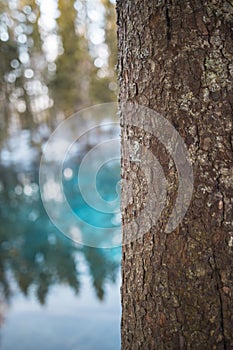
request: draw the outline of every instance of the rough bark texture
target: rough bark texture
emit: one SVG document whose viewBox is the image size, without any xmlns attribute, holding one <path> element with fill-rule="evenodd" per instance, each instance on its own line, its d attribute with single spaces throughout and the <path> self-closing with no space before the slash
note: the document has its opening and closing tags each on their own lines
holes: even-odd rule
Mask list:
<svg viewBox="0 0 233 350">
<path fill-rule="evenodd" d="M 168 234 L 164 233 L 164 221 L 170 209 L 164 212 L 157 226 L 153 228 L 141 239 L 123 246 L 122 271 L 122 350 L 183 349 L 233 349 L 233 218 L 232 214 L 233 174 L 233 139 L 232 135 L 233 111 L 233 3 L 229 0 L 117 0 L 118 24 L 120 106 L 126 101 L 132 101 L 155 110 L 170 120 L 185 142 L 192 158 L 195 180 L 192 202 L 184 219 L 175 232 Z M 149 136 L 141 130 L 126 126 L 122 114 L 122 176 L 129 180 L 134 178 L 133 203 L 128 207 L 123 209 L 123 223 L 137 215 L 138 201 L 143 202 L 148 190 L 141 186 L 143 175 L 138 167 L 132 164 L 123 144 L 130 139 L 137 140 L 144 145 Z M 177 182 L 175 166 L 170 166 L 169 154 L 157 140 L 150 138 L 150 148 L 158 158 L 163 167 L 170 186 L 169 198 L 170 208 L 174 201 Z M 123 236 L 129 234 L 123 228 Z"/>
</svg>

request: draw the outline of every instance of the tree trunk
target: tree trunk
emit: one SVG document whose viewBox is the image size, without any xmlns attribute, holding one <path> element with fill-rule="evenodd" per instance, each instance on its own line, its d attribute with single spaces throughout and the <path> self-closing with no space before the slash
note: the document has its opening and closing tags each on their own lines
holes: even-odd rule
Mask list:
<svg viewBox="0 0 233 350">
<path fill-rule="evenodd" d="M 131 203 L 126 207 L 122 204 L 123 237 L 122 280 L 122 350 L 185 349 L 233 349 L 233 217 L 232 213 L 233 193 L 233 140 L 232 135 L 233 81 L 233 3 L 229 0 L 117 0 L 118 30 L 120 101 L 122 132 L 122 178 L 134 181 Z M 172 160 L 170 155 L 158 139 L 150 136 L 157 133 L 146 113 L 142 117 L 141 123 L 151 128 L 151 134 L 146 127 L 144 131 L 134 125 L 134 115 L 129 126 L 124 110 L 125 102 L 142 105 L 154 110 L 170 121 L 186 144 L 192 162 L 194 177 L 194 187 L 191 203 L 185 217 L 176 229 L 168 234 L 164 223 L 172 209 L 176 195 L 177 185 L 176 166 L 171 164 Z M 152 225 L 143 236 L 137 239 L 137 226 L 125 225 L 138 215 L 149 192 L 153 194 L 156 177 L 148 187 L 142 186 L 145 175 L 137 162 L 132 161 L 132 155 L 128 143 L 136 142 L 145 147 L 156 156 L 164 171 L 168 184 L 167 208 L 163 212 L 156 225 Z M 122 187 L 122 198 L 129 198 L 127 185 Z M 149 136 L 150 142 L 146 146 Z"/>
</svg>

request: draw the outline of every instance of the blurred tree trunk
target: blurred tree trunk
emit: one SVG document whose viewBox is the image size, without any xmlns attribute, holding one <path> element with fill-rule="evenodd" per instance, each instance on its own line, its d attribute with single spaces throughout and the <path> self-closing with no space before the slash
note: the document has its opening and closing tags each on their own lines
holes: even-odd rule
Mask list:
<svg viewBox="0 0 233 350">
<path fill-rule="evenodd" d="M 184 140 L 189 150 L 193 165 L 195 183 L 191 204 L 185 218 L 176 230 L 169 234 L 165 233 L 163 223 L 153 228 L 141 239 L 123 246 L 122 271 L 122 349 L 138 350 L 167 349 L 233 349 L 233 220 L 232 211 L 233 179 L 233 141 L 232 137 L 233 79 L 233 30 L 233 8 L 229 0 L 139 0 L 129 1 L 117 0 L 118 30 L 120 101 L 121 110 L 125 101 L 131 101 L 155 110 L 170 121 Z M 135 170 L 130 161 L 130 155 L 125 151 L 125 144 L 130 138 L 129 131 L 124 122 L 124 113 L 122 113 L 122 135 L 128 135 L 128 139 L 122 138 L 122 173 L 130 177 Z M 175 190 L 175 179 L 170 173 L 165 152 L 156 152 L 156 139 L 150 146 L 165 169 L 166 176 Z M 132 220 L 134 213 L 128 208 L 123 210 L 123 238 L 130 233 L 124 228 L 124 222 Z M 132 126 L 134 136 L 142 144 L 146 135 Z M 133 191 L 133 204 L 137 202 L 138 193 Z M 126 189 L 123 190 L 122 196 L 127 196 Z M 142 116 L 145 126 L 148 120 Z M 143 202 L 143 192 L 139 200 Z"/>
</svg>

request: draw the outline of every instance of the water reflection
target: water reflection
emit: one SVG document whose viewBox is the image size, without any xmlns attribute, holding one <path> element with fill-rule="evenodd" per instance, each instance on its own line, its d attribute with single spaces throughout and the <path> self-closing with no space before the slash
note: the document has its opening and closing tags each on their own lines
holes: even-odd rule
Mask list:
<svg viewBox="0 0 233 350">
<path fill-rule="evenodd" d="M 105 300 L 106 294 L 109 286 L 116 283 L 119 272 L 119 264 L 121 252 L 119 248 L 111 249 L 99 249 L 77 245 L 60 233 L 49 220 L 41 201 L 38 183 L 38 165 L 32 164 L 26 168 L 17 164 L 5 164 L 0 164 L 0 217 L 1 221 L 0 230 L 0 328 L 7 321 L 13 300 L 18 298 L 19 292 L 23 294 L 29 300 L 36 297 L 39 304 L 50 307 L 49 297 L 54 288 L 67 288 L 78 296 L 82 291 L 82 282 L 83 276 L 88 277 L 97 298 L 101 301 Z M 66 191 L 73 191 L 73 181 L 65 181 Z M 112 177 L 106 176 L 105 181 L 105 187 L 111 186 Z M 71 180 L 71 168 L 66 167 L 66 180 Z M 14 338 L 14 334 L 9 334 L 7 339 Z M 112 344 L 112 349 L 116 349 L 116 344 Z M 119 306 L 117 305 L 117 314 L 119 314 Z M 33 338 L 33 334 L 27 335 Z M 61 304 L 65 301 L 60 299 Z M 118 173 L 119 168 L 115 168 Z"/>
</svg>

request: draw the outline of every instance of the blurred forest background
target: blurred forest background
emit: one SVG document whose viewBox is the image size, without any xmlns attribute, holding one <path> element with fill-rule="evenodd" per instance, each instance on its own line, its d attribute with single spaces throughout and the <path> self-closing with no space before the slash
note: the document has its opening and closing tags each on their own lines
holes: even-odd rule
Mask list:
<svg viewBox="0 0 233 350">
<path fill-rule="evenodd" d="M 18 334 L 12 324 L 17 318 L 14 313 L 16 303 L 11 302 L 11 311 L 8 310 L 8 304 L 19 291 L 26 297 L 34 293 L 40 305 L 45 303 L 52 286 L 69 286 L 75 293 L 79 293 L 83 275 L 90 279 L 98 300 L 103 300 L 108 285 L 116 283 L 119 269 L 121 254 L 121 248 L 109 251 L 85 247 L 77 246 L 58 231 L 50 221 L 43 207 L 39 191 L 38 168 L 42 149 L 52 132 L 59 123 L 81 109 L 97 104 L 117 100 L 117 86 L 115 70 L 117 52 L 116 47 L 116 24 L 114 0 L 0 0 L 0 223 L 0 338 L 8 349 L 17 347 L 18 342 L 28 341 L 31 349 L 35 334 L 40 335 L 40 341 L 44 340 L 44 344 L 49 344 L 42 327 L 40 334 L 36 322 L 30 337 L 25 327 L 17 325 Z M 89 208 L 81 203 L 74 176 L 65 182 L 66 189 L 70 192 L 75 208 L 89 214 Z M 51 342 L 55 341 L 59 333 L 66 340 L 66 336 L 52 324 L 45 311 L 27 317 L 29 324 L 38 317 L 39 322 L 47 322 L 45 326 L 51 328 Z M 120 175 L 119 167 L 112 172 L 107 169 L 100 186 L 114 189 Z M 121 307 L 115 302 L 116 314 L 110 333 L 119 338 L 117 325 Z M 102 306 L 105 317 L 98 322 L 100 327 L 110 324 L 106 306 Z M 93 315 L 89 308 L 90 301 L 87 297 L 83 307 L 91 320 Z M 20 319 L 25 319 L 23 306 L 27 310 L 30 297 L 21 307 Z M 72 162 L 69 166 L 76 175 L 79 164 Z M 2 329 L 5 316 L 9 312 L 11 321 L 6 321 L 4 333 Z M 111 349 L 103 337 L 103 349 Z M 62 309 L 64 299 L 60 298 L 59 304 Z M 90 321 L 88 317 L 83 327 L 87 327 Z M 83 336 L 81 330 L 76 337 Z M 67 348 L 60 343 L 60 349 Z M 70 319 L 67 324 L 73 324 Z M 40 346 L 46 349 L 47 345 Z"/>
<path fill-rule="evenodd" d="M 20 130 L 30 130 L 30 139 L 34 146 L 40 146 L 48 137 L 57 124 L 82 108 L 99 103 L 116 101 L 117 87 L 115 71 L 116 59 L 116 44 L 115 11 L 112 0 L 0 0 L 0 7 L 0 138 L 1 142 Z"/>
</svg>

